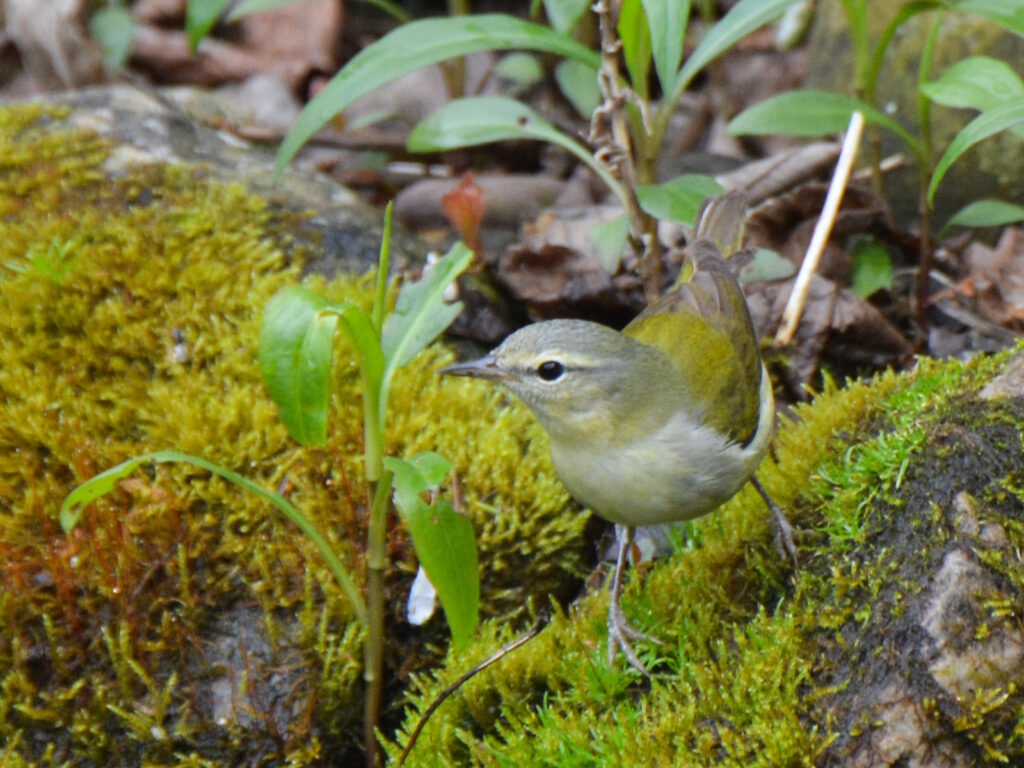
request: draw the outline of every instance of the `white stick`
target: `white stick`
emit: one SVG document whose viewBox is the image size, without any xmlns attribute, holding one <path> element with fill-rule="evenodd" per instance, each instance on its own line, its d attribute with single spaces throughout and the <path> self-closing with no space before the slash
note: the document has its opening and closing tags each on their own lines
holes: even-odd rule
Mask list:
<svg viewBox="0 0 1024 768">
<path fill-rule="evenodd" d="M 775 339 L 774 346 L 784 346 L 792 341 L 802 315 L 811 279 L 817 268 L 824 248 L 832 228 L 847 185 L 863 132 L 864 118 L 861 112 L 855 111 L 852 115 L 822 212 L 817 223 L 810 243 L 783 315 L 781 328 Z"/>
</svg>

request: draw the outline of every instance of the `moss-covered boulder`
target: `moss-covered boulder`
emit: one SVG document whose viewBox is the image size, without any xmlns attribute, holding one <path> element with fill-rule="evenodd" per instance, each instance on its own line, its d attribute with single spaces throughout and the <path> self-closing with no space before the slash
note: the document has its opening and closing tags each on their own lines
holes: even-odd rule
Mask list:
<svg viewBox="0 0 1024 768">
<path fill-rule="evenodd" d="M 655 673 L 646 681 L 621 662 L 610 668 L 605 658 L 607 595 L 595 594 L 559 614 L 539 636 L 460 688 L 428 721 L 406 764 L 418 766 L 805 766 L 970 766 L 1024 764 L 1024 447 L 1024 389 L 989 398 L 978 393 L 1005 364 L 1007 354 L 970 363 L 922 361 L 914 372 L 827 390 L 781 425 L 773 454 L 759 473 L 768 490 L 789 510 L 798 532 L 802 568 L 792 575 L 771 547 L 764 505 L 749 487 L 713 515 L 694 522 L 689 539 L 673 557 L 634 571 L 623 602 L 634 625 L 663 644 L 640 643 L 641 656 Z M 493 622 L 470 657 L 453 658 L 436 674 L 420 678 L 418 695 L 391 753 L 398 756 L 429 703 L 465 669 L 511 639 L 511 633 Z"/>
<path fill-rule="evenodd" d="M 162 464 L 142 469 L 87 509 L 72 536 L 61 532 L 56 515 L 67 492 L 96 473 L 143 452 L 172 448 L 207 458 L 287 496 L 313 520 L 357 577 L 362 571 L 366 513 L 358 374 L 349 350 L 337 349 L 330 440 L 323 448 L 303 449 L 286 437 L 255 366 L 262 310 L 271 297 L 327 258 L 353 265 L 353 251 L 376 252 L 379 236 L 350 194 L 321 180 L 306 186 L 292 175 L 273 188 L 268 156 L 195 124 L 149 97 L 124 89 L 100 89 L 52 103 L 0 107 L 0 746 L 4 764 L 55 766 L 352 764 L 361 758 L 361 638 L 344 597 L 312 544 L 266 503 L 194 467 Z M 452 355 L 436 346 L 424 352 L 395 380 L 387 434 L 389 450 L 400 455 L 432 448 L 454 460 L 481 547 L 484 617 L 519 626 L 530 603 L 573 594 L 583 574 L 581 529 L 586 520 L 554 480 L 537 426 L 497 392 L 439 380 L 434 371 Z M 388 688 L 384 729 L 400 716 L 407 675 L 433 662 L 448 638 L 441 615 L 419 629 L 405 623 L 404 604 L 416 561 L 397 519 L 390 537 Z M 349 270 L 337 278 L 304 278 L 332 298 L 370 302 L 368 278 Z"/>
</svg>

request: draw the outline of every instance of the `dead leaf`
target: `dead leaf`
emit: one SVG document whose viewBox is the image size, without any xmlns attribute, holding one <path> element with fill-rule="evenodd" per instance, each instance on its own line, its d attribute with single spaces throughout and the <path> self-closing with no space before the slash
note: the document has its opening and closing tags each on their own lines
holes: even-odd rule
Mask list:
<svg viewBox="0 0 1024 768">
<path fill-rule="evenodd" d="M 4 0 L 5 31 L 18 49 L 25 73 L 33 80 L 37 87 L 47 90 L 70 88 L 103 81 L 105 74 L 101 49 L 89 38 L 84 19 L 87 4 L 82 0 Z"/>
</svg>

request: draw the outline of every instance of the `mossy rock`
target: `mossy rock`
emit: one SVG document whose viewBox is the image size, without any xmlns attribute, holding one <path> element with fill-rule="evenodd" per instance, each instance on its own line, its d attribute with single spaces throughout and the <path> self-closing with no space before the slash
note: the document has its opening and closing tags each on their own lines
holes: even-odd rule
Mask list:
<svg viewBox="0 0 1024 768">
<path fill-rule="evenodd" d="M 138 453 L 174 448 L 209 459 L 286 495 L 322 530 L 354 573 L 361 574 L 366 513 L 358 374 L 350 351 L 339 347 L 336 354 L 329 442 L 320 448 L 299 448 L 279 424 L 255 363 L 263 306 L 339 242 L 309 196 L 273 200 L 252 191 L 271 187 L 266 156 L 238 151 L 248 159 L 245 173 L 234 160 L 227 175 L 217 162 L 182 161 L 174 141 L 161 154 L 158 134 L 211 139 L 213 132 L 171 116 L 176 129 L 155 129 L 168 114 L 147 98 L 149 117 L 138 122 L 156 134 L 142 159 L 140 150 L 114 134 L 131 116 L 114 118 L 111 91 L 72 96 L 72 106 L 10 105 L 0 109 L 0 754 L 5 764 L 39 766 L 352 764 L 361 759 L 361 635 L 352 621 L 351 609 L 314 547 L 269 505 L 208 473 L 186 465 L 150 465 L 87 509 L 73 535 L 64 535 L 56 521 L 61 502 L 73 486 Z M 456 463 L 463 486 L 463 508 L 474 521 L 481 551 L 483 616 L 518 628 L 528 620 L 527 605 L 577 591 L 584 569 L 581 531 L 586 521 L 552 476 L 543 436 L 524 411 L 496 391 L 448 380 L 442 384 L 434 372 L 452 353 L 440 345 L 429 349 L 398 374 L 387 435 L 389 450 L 399 456 L 433 448 Z M 384 727 L 398 720 L 408 675 L 437 661 L 448 634 L 439 615 L 422 629 L 404 623 L 404 601 L 416 566 L 400 520 L 390 530 L 388 697 Z M 368 303 L 372 274 L 304 279 L 334 299 Z M 379 231 L 353 232 L 352 242 L 379 241 Z M 86 112 L 74 98 L 95 99 L 99 112 Z"/>
<path fill-rule="evenodd" d="M 1024 765 L 1024 560 L 1024 449 L 1024 395 L 981 398 L 978 392 L 1006 363 L 1007 353 L 968 364 L 922 360 L 913 373 L 882 375 L 870 382 L 828 388 L 781 425 L 773 454 L 758 474 L 797 527 L 801 569 L 791 575 L 772 547 L 764 506 L 749 487 L 713 515 L 694 522 L 688 542 L 674 555 L 631 574 L 623 604 L 634 625 L 663 644 L 639 643 L 638 649 L 655 676 L 645 681 L 621 660 L 609 667 L 604 619 L 608 596 L 596 593 L 556 616 L 540 635 L 458 689 L 428 721 L 406 764 L 413 766 L 832 766 L 897 766 Z M 447 684 L 513 637 L 500 623 L 488 623 L 471 655 L 450 659 L 447 667 L 418 681 L 419 690 L 391 754 L 398 756 L 427 706 Z"/>
</svg>

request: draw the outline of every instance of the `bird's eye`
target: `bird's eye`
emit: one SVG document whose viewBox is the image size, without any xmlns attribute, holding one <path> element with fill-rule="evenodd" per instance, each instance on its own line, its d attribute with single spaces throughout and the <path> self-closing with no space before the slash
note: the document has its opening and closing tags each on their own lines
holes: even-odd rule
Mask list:
<svg viewBox="0 0 1024 768">
<path fill-rule="evenodd" d="M 556 361 L 545 361 L 538 366 L 537 373 L 540 378 L 545 381 L 552 382 L 558 380 L 564 374 L 565 370 L 564 366 L 560 363 Z"/>
</svg>

